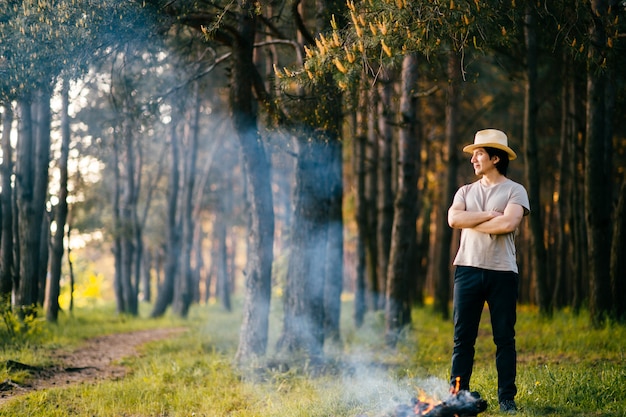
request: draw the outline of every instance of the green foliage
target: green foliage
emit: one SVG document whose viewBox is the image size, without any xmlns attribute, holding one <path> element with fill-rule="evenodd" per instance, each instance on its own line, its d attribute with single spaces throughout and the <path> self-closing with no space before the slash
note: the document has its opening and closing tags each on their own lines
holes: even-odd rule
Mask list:
<svg viewBox="0 0 626 417">
<path fill-rule="evenodd" d="M 0 313 L 2 320 L 3 327 L 0 327 L 0 346 L 21 346 L 29 342 L 37 341 L 43 332 L 43 325 L 42 320 L 37 317 L 41 315 L 36 310 L 22 311 L 14 311 L 9 302 L 2 300 L 0 303 Z"/>
<path fill-rule="evenodd" d="M 141 2 L 108 0 L 9 0 L 0 13 L 0 73 L 2 81 L 0 85 L 0 100 L 9 100 L 21 97 L 33 89 L 50 88 L 55 77 L 63 71 L 76 75 L 85 73 L 89 65 L 99 53 L 105 52 L 107 48 L 128 42 L 144 40 L 152 34 L 155 21 L 147 9 L 142 7 Z"/>
<path fill-rule="evenodd" d="M 428 57 L 449 50 L 462 51 L 469 46 L 479 50 L 486 45 L 507 44 L 515 32 L 515 27 L 512 22 L 516 8 L 506 1 L 456 0 L 417 1 L 397 0 L 373 0 L 358 2 L 348 0 L 349 25 L 340 29 L 333 18 L 331 34 L 319 34 L 314 46 L 305 47 L 306 60 L 302 69 L 292 70 L 286 68 L 282 70 L 276 69 L 277 76 L 287 80 L 296 79 L 302 82 L 317 82 L 326 72 L 332 72 L 339 86 L 344 90 L 360 79 L 364 72 L 375 79 L 383 69 L 397 65 L 405 54 L 418 52 Z"/>
<path fill-rule="evenodd" d="M 169 340 L 149 343 L 138 357 L 128 358 L 122 362 L 132 371 L 125 379 L 51 389 L 34 393 L 9 401 L 0 410 L 0 416 L 28 415 L 33 416 L 164 416 L 357 416 L 381 417 L 419 391 L 435 396 L 445 392 L 452 342 L 452 323 L 434 317 L 428 308 L 414 309 L 412 329 L 405 334 L 398 350 L 387 350 L 380 335 L 384 328 L 383 314 L 370 313 L 363 328 L 355 329 L 350 323 L 350 306 L 346 305 L 343 320 L 344 347 L 341 352 L 328 353 L 326 373 L 315 376 L 296 368 L 261 367 L 245 374 L 233 367 L 231 361 L 236 350 L 239 316 L 222 311 L 217 305 L 193 308 L 187 325 L 190 331 Z M 518 324 L 518 416 L 622 416 L 626 411 L 626 399 L 623 394 L 626 327 L 609 325 L 602 329 L 592 329 L 585 316 L 560 311 L 552 320 L 539 318 L 536 309 L 520 308 Z M 128 331 L 151 326 L 179 326 L 182 322 L 167 318 L 157 321 L 115 316 L 112 308 L 82 309 L 52 329 L 47 344 L 54 346 L 74 344 L 99 332 Z M 491 405 L 483 416 L 498 416 L 494 358 L 495 352 L 490 332 L 489 315 L 485 311 L 477 347 L 473 385 Z M 40 364 L 45 363 L 45 346 L 36 349 Z"/>
</svg>

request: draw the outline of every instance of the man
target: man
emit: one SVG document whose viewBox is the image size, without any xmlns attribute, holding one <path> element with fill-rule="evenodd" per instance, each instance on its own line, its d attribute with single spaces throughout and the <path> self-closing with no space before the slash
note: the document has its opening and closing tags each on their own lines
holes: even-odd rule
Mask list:
<svg viewBox="0 0 626 417">
<path fill-rule="evenodd" d="M 516 153 L 509 147 L 506 133 L 495 129 L 477 131 L 473 144 L 464 147 L 462 151 L 472 154 L 471 162 L 478 180 L 458 189 L 448 213 L 448 222 L 451 228 L 462 229 L 459 249 L 453 263 L 455 265 L 453 307 L 454 327 L 454 345 L 451 370 L 451 384 L 458 385 L 458 389 L 468 390 L 472 373 L 476 340 L 482 311 L 485 303 L 489 306 L 494 342 L 496 346 L 496 367 L 498 375 L 498 398 L 501 411 L 514 413 L 517 409 L 514 399 L 517 389 L 515 384 L 516 370 L 515 328 L 519 278 L 515 252 L 515 233 L 523 217 L 529 213 L 530 206 L 527 193 L 523 186 L 507 178 L 508 161 L 516 159 Z"/>
</svg>

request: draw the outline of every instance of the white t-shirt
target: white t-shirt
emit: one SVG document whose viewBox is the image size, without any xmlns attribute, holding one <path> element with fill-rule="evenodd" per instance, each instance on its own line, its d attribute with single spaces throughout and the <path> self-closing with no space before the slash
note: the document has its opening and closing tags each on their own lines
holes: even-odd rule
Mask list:
<svg viewBox="0 0 626 417">
<path fill-rule="evenodd" d="M 515 240 L 515 232 L 499 235 L 492 235 L 476 231 L 472 229 L 462 229 L 459 249 L 453 263 L 458 266 L 469 266 L 492 270 L 519 272 L 516 260 Z M 507 205 L 511 203 L 518 204 L 524 208 L 524 216 L 530 212 L 530 206 L 527 192 L 523 186 L 507 178 L 504 182 L 489 186 L 483 185 L 480 180 L 462 187 L 455 194 L 454 203 L 463 203 L 466 211 L 494 211 L 503 212 Z"/>
</svg>

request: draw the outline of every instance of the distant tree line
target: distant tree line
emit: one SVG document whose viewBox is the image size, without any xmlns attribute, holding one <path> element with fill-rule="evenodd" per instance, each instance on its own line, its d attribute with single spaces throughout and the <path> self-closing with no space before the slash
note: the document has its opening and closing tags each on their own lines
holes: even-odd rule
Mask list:
<svg viewBox="0 0 626 417">
<path fill-rule="evenodd" d="M 230 296 L 239 282 L 244 302 L 238 360 L 243 363 L 266 354 L 272 289 L 281 289 L 284 317 L 277 350 L 320 359 L 327 343 L 341 343 L 339 307 L 342 293 L 354 294 L 354 321 L 360 326 L 368 312 L 384 312 L 386 342 L 393 346 L 411 321 L 411 308 L 433 298 L 435 312 L 449 318 L 451 262 L 457 240 L 445 217 L 456 187 L 473 179 L 468 159 L 460 150 L 479 128 L 496 127 L 506 131 L 521 160 L 511 166 L 511 175 L 528 188 L 532 212 L 520 229 L 521 302 L 537 305 L 548 318 L 558 308 L 588 309 L 593 324 L 626 319 L 623 278 L 625 274 L 626 122 L 625 34 L 626 5 L 616 0 L 532 2 L 528 1 L 321 1 L 314 2 L 118 1 L 12 0 L 0 14 L 1 199 L 0 288 L 5 305 L 24 317 L 43 307 L 48 320 L 57 321 L 63 264 L 71 233 L 103 230 L 114 260 L 113 287 L 119 313 L 137 315 L 140 298 L 153 302 L 151 316 L 162 316 L 168 309 L 185 318 L 191 305 L 206 300 L 211 290 L 226 309 L 232 308 Z M 237 255 L 246 260 L 238 274 Z"/>
</svg>

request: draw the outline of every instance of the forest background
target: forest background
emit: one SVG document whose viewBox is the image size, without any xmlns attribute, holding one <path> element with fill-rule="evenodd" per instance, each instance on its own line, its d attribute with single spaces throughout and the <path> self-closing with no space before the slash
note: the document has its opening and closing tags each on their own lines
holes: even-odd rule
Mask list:
<svg viewBox="0 0 626 417">
<path fill-rule="evenodd" d="M 532 210 L 520 228 L 518 239 L 522 303 L 535 305 L 546 318 L 564 307 L 587 312 L 593 326 L 624 320 L 625 232 L 625 130 L 624 21 L 626 5 L 623 1 L 348 1 L 289 2 L 9 0 L 0 17 L 0 97 L 2 125 L 0 289 L 4 314 L 15 314 L 23 327 L 42 307 L 49 322 L 87 296 L 115 298 L 119 314 L 139 315 L 139 301 L 152 301 L 152 318 L 168 311 L 185 318 L 191 305 L 216 298 L 228 311 L 233 292 L 244 298 L 237 360 L 243 363 L 267 354 L 269 310 L 273 299 L 281 300 L 284 314 L 278 352 L 303 352 L 308 359 L 322 357 L 325 345 L 340 341 L 340 297 L 354 297 L 354 321 L 359 326 L 367 311 L 384 311 L 386 344 L 393 346 L 410 323 L 412 306 L 432 303 L 434 313 L 449 318 L 451 258 L 457 237 L 447 225 L 446 213 L 457 186 L 474 180 L 468 157 L 459 151 L 480 128 L 502 128 L 520 157 L 511 164 L 510 177 L 527 186 Z"/>
</svg>

